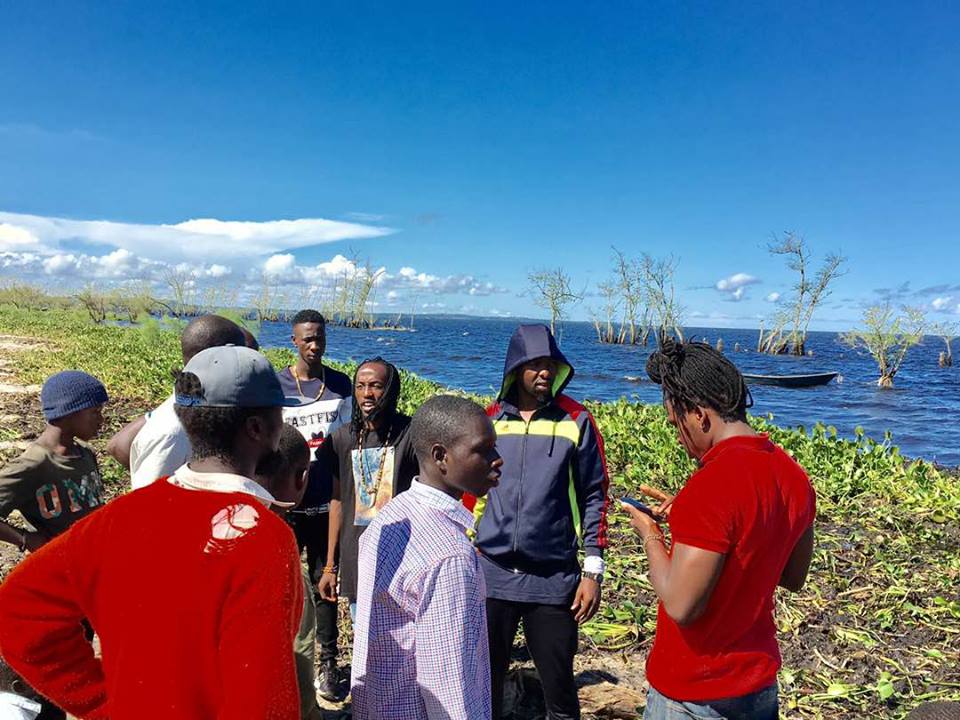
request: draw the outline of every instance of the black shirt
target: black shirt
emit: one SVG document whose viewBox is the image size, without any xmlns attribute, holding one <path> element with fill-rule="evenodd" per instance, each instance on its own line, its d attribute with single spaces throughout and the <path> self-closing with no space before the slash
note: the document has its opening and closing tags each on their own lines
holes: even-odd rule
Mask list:
<svg viewBox="0 0 960 720">
<path fill-rule="evenodd" d="M 419 468 L 409 433 L 410 417 L 397 413 L 385 429 L 369 431 L 363 439 L 363 453 L 361 457 L 358 438 L 349 424 L 336 430 L 318 452 L 320 462 L 329 467 L 335 488 L 333 497 L 341 502 L 341 524 L 339 536 L 340 578 L 340 594 L 354 602 L 356 595 L 359 538 L 382 506 L 396 495 L 408 489 Z"/>
</svg>

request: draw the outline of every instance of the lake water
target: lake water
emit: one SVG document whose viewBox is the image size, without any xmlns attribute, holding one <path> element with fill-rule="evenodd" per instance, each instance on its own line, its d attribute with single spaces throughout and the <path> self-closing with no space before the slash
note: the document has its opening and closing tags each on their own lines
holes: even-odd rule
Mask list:
<svg viewBox="0 0 960 720">
<path fill-rule="evenodd" d="M 814 357 L 795 358 L 763 355 L 755 352 L 758 331 L 687 328 L 687 338 L 708 338 L 712 345 L 723 337 L 726 353 L 744 372 L 763 374 L 793 374 L 839 371 L 842 378 L 820 388 L 792 389 L 758 386 L 752 389 L 755 415 L 771 413 L 779 426 L 810 426 L 817 422 L 835 426 L 843 437 L 852 437 L 857 425 L 879 441 L 888 429 L 903 453 L 952 466 L 960 465 L 960 359 L 954 368 L 939 369 L 937 359 L 945 344 L 932 336 L 911 351 L 891 390 L 876 387 L 876 367 L 871 357 L 842 345 L 835 333 L 811 333 L 808 343 Z M 518 321 L 478 318 L 463 319 L 417 318 L 414 332 L 328 328 L 327 357 L 337 360 L 358 360 L 378 355 L 427 379 L 476 393 L 492 395 L 499 386 L 507 344 Z M 646 378 L 644 369 L 649 347 L 599 345 L 590 323 L 566 323 L 560 345 L 577 372 L 567 392 L 576 399 L 613 400 L 623 397 L 649 403 L 660 403 L 660 389 Z M 289 346 L 290 325 L 270 322 L 261 329 L 260 342 L 266 347 Z M 742 352 L 733 351 L 738 342 Z"/>
</svg>

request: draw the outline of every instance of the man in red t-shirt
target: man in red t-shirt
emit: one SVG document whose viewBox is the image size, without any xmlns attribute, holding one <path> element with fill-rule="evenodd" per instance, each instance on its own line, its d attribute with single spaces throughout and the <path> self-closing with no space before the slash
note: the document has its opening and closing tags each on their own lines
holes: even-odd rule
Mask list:
<svg viewBox="0 0 960 720">
<path fill-rule="evenodd" d="M 258 462 L 278 450 L 285 397 L 268 359 L 249 348 L 229 346 L 206 349 L 194 356 L 179 375 L 175 387 L 176 413 L 190 440 L 194 458 L 171 476 L 109 502 L 29 557 L 0 585 L 0 655 L 32 686 L 72 714 L 91 720 L 209 720 L 213 718 L 263 718 L 293 720 L 301 718 L 292 641 L 299 625 L 303 593 L 299 558 L 291 529 L 269 508 L 280 503 L 268 488 L 252 479 Z M 80 623 L 86 617 L 101 640 L 102 658 L 96 657 Z"/>
<path fill-rule="evenodd" d="M 749 395 L 739 370 L 721 354 L 704 343 L 678 344 L 669 339 L 649 359 L 646 372 L 662 387 L 669 420 L 677 429 L 681 445 L 701 465 L 674 498 L 665 497 L 652 516 L 624 503 L 649 558 L 651 583 L 660 600 L 656 637 L 646 665 L 650 686 L 644 718 L 650 720 L 698 717 L 776 720 L 778 713 L 776 675 L 781 663 L 773 615 L 773 596 L 778 585 L 797 592 L 805 581 L 813 550 L 814 493 L 804 469 L 764 435 L 755 433 L 746 420 Z M 673 544 L 669 551 L 657 520 L 668 515 Z"/>
</svg>

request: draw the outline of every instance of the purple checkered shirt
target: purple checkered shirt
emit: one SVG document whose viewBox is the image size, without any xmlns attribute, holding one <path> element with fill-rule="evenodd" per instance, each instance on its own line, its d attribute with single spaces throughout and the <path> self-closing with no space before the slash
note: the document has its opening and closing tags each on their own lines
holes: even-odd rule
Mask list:
<svg viewBox="0 0 960 720">
<path fill-rule="evenodd" d="M 465 532 L 474 523 L 471 514 L 455 499 L 414 479 L 411 489 L 397 496 L 385 506 L 360 538 L 357 602 L 351 684 L 354 720 L 488 720 L 491 716 L 490 670 L 485 607 L 485 582 L 475 551 Z"/>
</svg>

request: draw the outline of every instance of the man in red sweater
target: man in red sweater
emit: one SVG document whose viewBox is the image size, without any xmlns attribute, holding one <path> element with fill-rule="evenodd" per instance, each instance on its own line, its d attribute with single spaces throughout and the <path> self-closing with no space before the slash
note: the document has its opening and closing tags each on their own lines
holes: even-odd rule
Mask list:
<svg viewBox="0 0 960 720">
<path fill-rule="evenodd" d="M 28 558 L 0 585 L 0 655 L 38 691 L 80 718 L 192 720 L 248 718 L 295 719 L 300 717 L 293 647 L 303 600 L 299 560 L 292 532 L 269 508 L 277 503 L 269 488 L 252 481 L 258 461 L 278 449 L 285 398 L 268 360 L 252 349 L 230 346 L 207 349 L 193 357 L 176 381 L 176 412 L 189 437 L 195 458 L 172 476 L 112 501 Z M 87 618 L 101 640 L 102 659 L 98 659 L 83 634 L 82 619 Z"/>
</svg>

